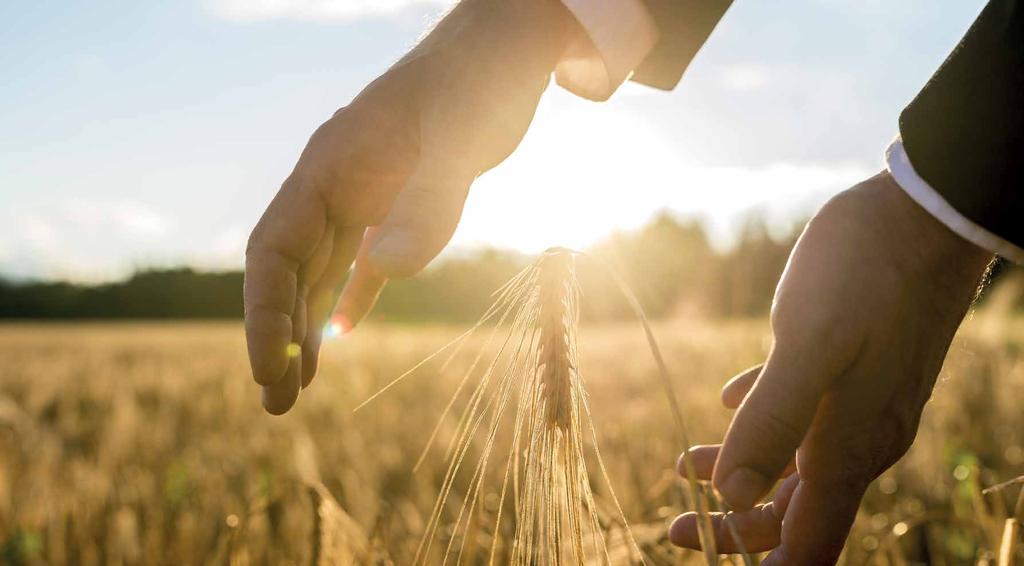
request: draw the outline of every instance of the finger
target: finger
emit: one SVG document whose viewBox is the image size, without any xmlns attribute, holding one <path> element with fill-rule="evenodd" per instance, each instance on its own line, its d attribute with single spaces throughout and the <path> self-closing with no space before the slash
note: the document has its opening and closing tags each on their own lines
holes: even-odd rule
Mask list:
<svg viewBox="0 0 1024 566">
<path fill-rule="evenodd" d="M 369 312 L 375 304 L 385 284 L 387 279 L 368 258 L 380 235 L 380 230 L 376 228 L 369 228 L 357 255 L 351 278 L 346 284 L 338 301 L 337 313 L 351 328 L 358 324 Z"/>
<path fill-rule="evenodd" d="M 333 229 L 331 255 L 319 278 L 309 292 L 307 335 L 302 345 L 302 387 L 308 386 L 318 370 L 320 349 L 322 342 L 324 329 L 328 324 L 335 307 L 340 287 L 346 276 L 362 241 L 365 229 L 361 227 L 341 227 Z M 347 332 L 351 326 L 340 320 L 335 322 L 339 326 L 335 331 L 339 333 Z"/>
<path fill-rule="evenodd" d="M 301 379 L 302 363 L 301 349 L 299 345 L 304 341 L 307 309 L 305 302 L 305 291 L 300 288 L 294 309 L 293 322 L 292 341 L 287 350 L 289 365 L 282 379 L 272 384 L 263 387 L 262 402 L 266 411 L 274 415 L 280 415 L 288 411 L 296 402 L 300 387 L 298 385 Z"/>
<path fill-rule="evenodd" d="M 686 455 L 681 455 L 677 462 L 677 472 L 682 476 L 686 476 L 685 464 L 687 456 L 693 465 L 697 479 L 708 481 L 712 479 L 714 467 L 721 449 L 721 445 L 701 445 L 692 447 Z M 782 472 L 782 476 L 788 476 L 796 471 L 796 462 L 793 458 Z"/>
<path fill-rule="evenodd" d="M 771 502 L 747 511 L 736 513 L 712 513 L 711 518 L 716 541 L 716 547 L 720 553 L 736 553 L 744 551 L 748 553 L 762 552 L 776 547 L 780 544 L 782 524 L 794 491 L 800 478 L 793 473 L 780 486 Z M 673 544 L 701 551 L 696 513 L 690 512 L 678 516 L 669 528 L 669 537 Z M 740 543 L 735 540 L 733 529 L 739 537 Z M 725 521 L 727 520 L 731 523 L 731 528 Z"/>
<path fill-rule="evenodd" d="M 725 438 L 713 475 L 713 483 L 727 503 L 735 510 L 747 510 L 765 495 L 794 456 L 815 414 L 825 388 L 839 370 L 829 358 L 827 348 L 809 347 L 809 341 L 801 348 L 778 342 L 771 352 L 764 368 L 734 417 Z"/>
<path fill-rule="evenodd" d="M 260 384 L 272 384 L 281 379 L 289 366 L 288 348 L 293 342 L 293 318 L 298 292 L 298 270 L 312 256 L 321 240 L 326 224 L 325 212 L 321 201 L 294 176 L 286 180 L 251 234 L 247 248 L 244 288 L 245 324 L 248 350 L 254 378 Z"/>
<path fill-rule="evenodd" d="M 731 409 L 737 409 L 740 405 L 762 371 L 764 364 L 758 364 L 741 372 L 729 380 L 723 387 L 721 395 L 722 402 L 725 407 Z"/>
<path fill-rule="evenodd" d="M 720 445 L 700 445 L 691 447 L 689 451 L 684 453 L 677 459 L 676 468 L 678 474 L 683 477 L 687 477 L 686 466 L 687 461 L 693 465 L 696 478 L 702 480 L 710 480 L 712 476 L 713 471 L 720 447 Z"/>
<path fill-rule="evenodd" d="M 295 307 L 293 307 L 292 324 L 292 343 L 302 346 L 307 341 L 309 320 L 308 299 L 310 288 L 320 277 L 325 269 L 330 258 L 333 247 L 333 226 L 329 221 L 325 228 L 324 233 L 310 258 L 305 261 L 299 268 L 296 279 L 297 286 Z"/>
<path fill-rule="evenodd" d="M 281 415 L 288 411 L 296 402 L 300 388 L 301 360 L 301 352 L 291 355 L 289 365 L 283 377 L 274 383 L 263 387 L 262 392 L 262 404 L 267 412 L 274 415 Z"/>
<path fill-rule="evenodd" d="M 867 483 L 863 487 L 829 482 L 810 482 L 802 479 L 794 490 L 782 527 L 781 544 L 762 562 L 762 566 L 778 566 L 796 564 L 834 564 L 840 555 L 853 522 Z"/>
<path fill-rule="evenodd" d="M 724 522 L 726 514 L 717 512 L 710 514 L 718 553 L 724 554 L 740 552 L 741 547 L 748 552 L 760 552 L 774 548 L 779 545 L 781 524 L 766 504 L 740 513 L 729 513 L 728 517 L 740 538 L 742 544 L 737 544 L 729 528 Z M 675 545 L 696 550 L 702 550 L 697 525 L 697 514 L 692 511 L 676 517 L 669 529 L 669 539 Z"/>
<path fill-rule="evenodd" d="M 467 192 L 476 172 L 467 170 L 451 159 L 431 158 L 421 158 L 420 164 L 395 200 L 386 218 L 379 228 L 378 240 L 369 253 L 368 260 L 380 277 L 405 277 L 415 274 L 428 264 L 448 243 L 460 219 Z"/>
</svg>

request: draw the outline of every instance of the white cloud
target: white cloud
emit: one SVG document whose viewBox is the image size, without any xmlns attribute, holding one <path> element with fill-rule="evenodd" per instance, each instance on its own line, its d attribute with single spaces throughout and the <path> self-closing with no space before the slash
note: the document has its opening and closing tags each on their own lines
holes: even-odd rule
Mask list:
<svg viewBox="0 0 1024 566">
<path fill-rule="evenodd" d="M 0 218 L 5 229 L 0 234 L 0 276 L 66 278 L 78 280 L 100 280 L 124 276 L 132 267 L 131 262 L 145 264 L 175 255 L 179 240 L 173 230 L 175 223 L 149 205 L 136 201 L 74 198 L 51 201 L 35 206 L 6 211 Z"/>
<path fill-rule="evenodd" d="M 218 17 L 229 21 L 246 22 L 282 19 L 309 21 L 352 21 L 369 17 L 393 16 L 409 8 L 417 7 L 444 6 L 452 4 L 453 0 L 208 0 L 207 6 L 211 13 Z"/>
<path fill-rule="evenodd" d="M 248 230 L 242 226 L 230 225 L 219 229 L 209 240 L 209 246 L 199 255 L 193 254 L 189 262 L 204 268 L 212 269 L 237 268 L 244 262 L 245 249 L 248 237 Z"/>
<path fill-rule="evenodd" d="M 734 65 L 725 67 L 720 71 L 722 81 L 728 88 L 738 91 L 749 91 L 758 89 L 764 86 L 769 82 L 770 70 L 767 66 L 761 65 L 746 65 Z"/>
<path fill-rule="evenodd" d="M 57 213 L 67 224 L 80 229 L 102 229 L 118 231 L 128 236 L 139 237 L 158 237 L 166 234 L 169 224 L 167 219 L 148 205 L 138 202 L 121 200 L 113 201 L 96 201 L 80 199 L 73 199 L 58 204 L 54 208 Z"/>
<path fill-rule="evenodd" d="M 52 248 L 57 245 L 58 237 L 57 232 L 51 224 L 36 215 L 27 215 L 22 219 L 23 237 L 25 242 L 32 246 L 41 249 L 48 248 Z"/>
</svg>

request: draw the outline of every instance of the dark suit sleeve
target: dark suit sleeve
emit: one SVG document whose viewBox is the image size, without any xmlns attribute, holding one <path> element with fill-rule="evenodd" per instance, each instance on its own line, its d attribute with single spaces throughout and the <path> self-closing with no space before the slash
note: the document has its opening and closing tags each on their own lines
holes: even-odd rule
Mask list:
<svg viewBox="0 0 1024 566">
<path fill-rule="evenodd" d="M 1024 0 L 991 0 L 960 43 L 922 90 L 900 116 L 900 129 L 904 148 L 915 171 L 960 214 L 995 235 L 1019 247 L 1024 247 Z"/>
<path fill-rule="evenodd" d="M 659 29 L 659 40 L 649 54 L 634 72 L 631 80 L 658 88 L 669 90 L 675 87 L 687 67 L 731 4 L 733 0 L 643 0 Z"/>
</svg>

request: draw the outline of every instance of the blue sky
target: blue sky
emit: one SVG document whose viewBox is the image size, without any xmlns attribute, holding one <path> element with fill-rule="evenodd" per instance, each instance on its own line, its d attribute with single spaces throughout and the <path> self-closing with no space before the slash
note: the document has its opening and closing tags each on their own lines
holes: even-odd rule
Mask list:
<svg viewBox="0 0 1024 566">
<path fill-rule="evenodd" d="M 136 266 L 188 263 L 211 268 L 240 266 L 246 235 L 287 173 L 312 130 L 409 47 L 445 6 L 445 1 L 376 0 L 170 0 L 74 2 L 44 0 L 0 3 L 0 109 L 0 275 L 98 280 L 120 277 Z M 553 245 L 584 246 L 611 230 L 637 227 L 661 207 L 705 218 L 723 247 L 745 214 L 758 209 L 780 226 L 807 215 L 830 195 L 881 168 L 881 151 L 896 132 L 896 117 L 962 35 L 984 3 L 979 0 L 792 0 L 784 3 L 737 0 L 679 86 L 669 94 L 629 84 L 606 104 L 587 103 L 553 87 L 542 102 L 533 127 L 516 156 L 480 179 L 471 194 L 455 246 L 503 245 L 531 252 Z"/>
</svg>

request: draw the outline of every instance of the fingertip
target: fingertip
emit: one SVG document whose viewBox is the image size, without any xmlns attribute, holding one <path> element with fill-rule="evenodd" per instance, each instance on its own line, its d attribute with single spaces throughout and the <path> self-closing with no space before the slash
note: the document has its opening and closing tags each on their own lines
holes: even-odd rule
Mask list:
<svg viewBox="0 0 1024 566">
<path fill-rule="evenodd" d="M 728 554 L 742 552 L 755 553 L 765 551 L 779 546 L 782 522 L 767 511 L 765 506 L 760 506 L 746 512 L 712 513 L 708 515 L 715 540 L 715 546 L 719 553 Z M 702 550 L 700 527 L 698 522 L 702 519 L 694 512 L 687 512 L 677 517 L 669 528 L 669 539 L 674 545 L 696 550 Z"/>
<path fill-rule="evenodd" d="M 292 340 L 292 323 L 288 315 L 263 309 L 255 309 L 246 313 L 245 324 L 247 348 L 254 381 L 261 385 L 270 385 L 279 381 L 286 372 L 289 364 L 288 348 Z"/>
<path fill-rule="evenodd" d="M 697 515 L 693 512 L 687 512 L 676 517 L 671 524 L 668 530 L 669 541 L 674 545 L 700 551 L 701 547 L 697 525 Z"/>
<path fill-rule="evenodd" d="M 723 498 L 734 510 L 741 511 L 750 510 L 763 497 L 769 492 L 774 482 L 755 470 L 745 467 L 739 467 L 721 474 L 716 470 L 715 486 Z"/>
<path fill-rule="evenodd" d="M 781 520 L 785 514 L 795 491 L 799 483 L 800 478 L 798 473 L 793 473 L 785 478 L 775 493 L 772 501 L 769 505 L 769 508 L 773 514 Z"/>
<path fill-rule="evenodd" d="M 346 286 L 339 301 L 338 310 L 332 318 L 332 324 L 336 324 L 337 336 L 343 336 L 349 334 L 369 314 L 376 302 L 380 292 L 370 293 L 363 289 L 356 289 Z"/>
<path fill-rule="evenodd" d="M 262 405 L 268 413 L 274 415 L 282 415 L 294 406 L 300 390 L 301 380 L 300 376 L 301 368 L 301 355 L 293 358 L 283 378 L 277 382 L 263 387 L 262 392 Z"/>
<path fill-rule="evenodd" d="M 729 379 L 727 383 L 723 386 L 721 393 L 721 402 L 726 408 L 733 409 L 738 408 L 760 374 L 764 364 L 761 363 L 746 369 Z"/>
<path fill-rule="evenodd" d="M 690 448 L 690 450 L 680 455 L 677 459 L 676 466 L 676 470 L 679 475 L 685 477 L 687 476 L 686 466 L 688 461 L 692 466 L 697 479 L 704 480 L 711 480 L 714 468 L 720 449 L 720 445 L 698 445 Z"/>
</svg>

